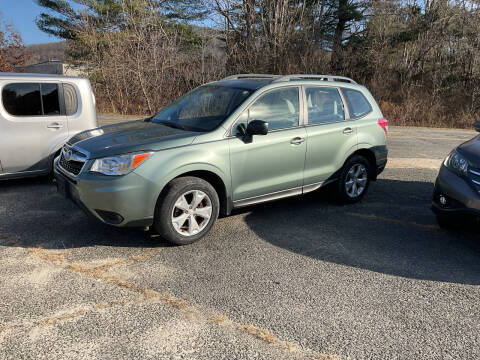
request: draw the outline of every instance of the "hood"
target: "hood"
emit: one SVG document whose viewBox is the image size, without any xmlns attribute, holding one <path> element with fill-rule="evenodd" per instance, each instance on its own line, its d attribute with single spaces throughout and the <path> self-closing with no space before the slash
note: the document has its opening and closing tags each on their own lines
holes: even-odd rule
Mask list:
<svg viewBox="0 0 480 360">
<path fill-rule="evenodd" d="M 173 147 L 184 146 L 192 143 L 198 133 L 174 128 L 161 124 L 143 120 L 138 120 L 105 126 L 82 132 L 72 137 L 67 144 L 74 145 L 90 153 L 90 158 L 109 156 L 138 151 L 151 150 L 161 150 Z"/>
<path fill-rule="evenodd" d="M 474 138 L 462 144 L 457 147 L 457 151 L 462 155 L 473 165 L 478 168 L 480 168 L 480 134 Z"/>
</svg>

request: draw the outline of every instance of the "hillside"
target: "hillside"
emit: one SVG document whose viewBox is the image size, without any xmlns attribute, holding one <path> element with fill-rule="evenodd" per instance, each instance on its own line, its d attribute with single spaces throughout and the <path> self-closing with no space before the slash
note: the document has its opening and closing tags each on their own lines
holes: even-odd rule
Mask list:
<svg viewBox="0 0 480 360">
<path fill-rule="evenodd" d="M 62 41 L 60 42 L 56 42 L 39 44 L 35 44 L 27 46 L 28 51 L 31 53 L 31 56 L 27 63 L 29 65 L 51 60 L 65 60 L 66 41 Z"/>
</svg>

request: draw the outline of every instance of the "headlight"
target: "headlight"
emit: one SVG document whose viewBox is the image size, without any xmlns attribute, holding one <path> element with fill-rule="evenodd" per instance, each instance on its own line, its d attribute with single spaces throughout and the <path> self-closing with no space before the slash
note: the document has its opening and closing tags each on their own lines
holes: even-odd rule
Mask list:
<svg viewBox="0 0 480 360">
<path fill-rule="evenodd" d="M 121 155 L 96 159 L 90 169 L 91 172 L 97 172 L 106 175 L 115 176 L 124 175 L 132 171 L 147 159 L 154 153 L 152 152 L 148 152 L 144 153 L 138 153 Z"/>
<path fill-rule="evenodd" d="M 462 175 L 467 175 L 468 169 L 468 161 L 461 155 L 456 151 L 454 151 L 444 160 L 444 165 L 451 170 L 452 170 Z"/>
</svg>

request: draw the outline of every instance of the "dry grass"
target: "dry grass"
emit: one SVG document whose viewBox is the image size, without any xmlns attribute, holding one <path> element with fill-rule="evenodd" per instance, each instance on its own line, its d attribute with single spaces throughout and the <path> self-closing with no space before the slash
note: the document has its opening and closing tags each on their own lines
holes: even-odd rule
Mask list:
<svg viewBox="0 0 480 360">
<path fill-rule="evenodd" d="M 221 315 L 216 315 L 212 317 L 212 321 L 218 325 L 222 325 L 226 320 L 227 322 L 227 318 L 225 316 Z"/>
<path fill-rule="evenodd" d="M 441 127 L 444 128 L 456 128 L 471 129 L 476 121 L 480 121 L 480 113 L 470 113 L 463 111 L 459 111 L 459 106 L 454 104 L 450 105 L 438 102 L 433 102 L 427 97 L 422 96 L 414 97 L 413 96 L 397 104 L 383 100 L 379 104 L 383 114 L 389 121 L 390 125 L 403 126 Z"/>
<path fill-rule="evenodd" d="M 268 330 L 259 328 L 252 325 L 241 325 L 240 329 L 259 339 L 271 344 L 274 344 L 278 342 L 278 339 L 270 332 Z"/>
</svg>

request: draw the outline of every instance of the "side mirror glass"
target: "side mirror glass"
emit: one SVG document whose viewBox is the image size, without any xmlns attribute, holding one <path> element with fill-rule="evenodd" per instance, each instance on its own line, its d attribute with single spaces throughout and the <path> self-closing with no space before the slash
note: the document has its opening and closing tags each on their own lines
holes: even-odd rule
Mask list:
<svg viewBox="0 0 480 360">
<path fill-rule="evenodd" d="M 474 127 L 477 132 L 480 132 L 480 121 L 476 121 L 478 122 L 475 122 Z"/>
<path fill-rule="evenodd" d="M 267 135 L 268 131 L 268 122 L 267 122 L 260 120 L 253 120 L 248 123 L 246 131 L 247 135 L 251 136 L 256 135 Z"/>
</svg>

